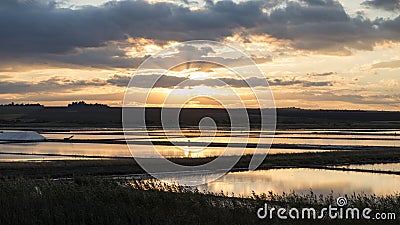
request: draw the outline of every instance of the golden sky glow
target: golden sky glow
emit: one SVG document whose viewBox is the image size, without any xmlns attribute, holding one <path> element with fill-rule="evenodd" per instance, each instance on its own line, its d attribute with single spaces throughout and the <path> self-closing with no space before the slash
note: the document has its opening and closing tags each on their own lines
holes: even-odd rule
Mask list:
<svg viewBox="0 0 400 225">
<path fill-rule="evenodd" d="M 395 33 L 400 26 L 393 21 L 400 20 L 397 12 L 364 4 L 362 0 L 353 1 L 347 0 L 320 0 L 328 6 L 324 8 L 312 5 L 306 0 L 293 0 L 283 4 L 260 9 L 270 19 L 252 22 L 252 18 L 243 17 L 243 25 L 211 38 L 238 48 L 253 58 L 265 75 L 269 82 L 275 98 L 277 107 L 287 107 L 343 109 L 400 110 L 400 32 Z M 30 52 L 16 50 L 15 55 L 8 50 L 0 48 L 0 105 L 11 102 L 22 103 L 39 103 L 50 106 L 65 105 L 72 101 L 84 100 L 88 102 L 99 102 L 115 106 L 121 106 L 126 85 L 129 80 L 135 73 L 137 67 L 149 56 L 168 46 L 194 38 L 203 39 L 207 37 L 196 33 L 200 29 L 208 29 L 213 33 L 212 27 L 219 24 L 202 25 L 198 20 L 193 26 L 177 24 L 168 30 L 159 31 L 148 28 L 151 24 L 140 28 L 143 32 L 113 37 L 112 32 L 95 44 L 78 44 L 66 50 L 42 50 L 43 46 L 33 45 Z M 192 98 L 184 107 L 218 107 L 218 103 L 210 99 L 215 98 L 225 99 L 229 108 L 241 106 L 228 94 L 227 87 L 214 87 L 206 84 L 212 79 L 227 78 L 236 78 L 230 71 L 217 66 L 192 64 L 177 66 L 167 76 L 184 77 L 199 85 L 191 87 L 159 87 L 154 89 L 148 99 L 148 106 L 161 106 L 168 97 L 168 106 L 173 106 L 183 99 Z M 336 15 L 346 18 L 342 30 L 338 21 L 334 26 L 328 19 L 326 23 L 338 30 L 338 36 L 322 29 L 320 35 L 312 30 L 324 19 L 316 12 L 315 21 L 308 21 L 309 17 L 299 18 L 305 20 L 298 24 L 294 22 L 283 31 L 270 21 L 286 19 L 292 15 L 289 7 L 308 7 L 309 11 L 331 9 L 338 12 L 331 16 L 334 21 Z M 85 0 L 87 1 L 70 1 L 58 7 L 82 10 L 82 5 L 88 4 L 106 9 L 111 6 L 102 5 L 107 1 Z M 243 101 L 246 107 L 258 107 L 250 91 L 244 87 L 233 87 L 234 90 Z M 384 24 L 372 25 L 368 29 L 352 32 L 348 27 L 350 22 L 368 24 L 378 23 L 377 17 L 388 22 Z M 194 12 L 210 10 L 210 16 L 214 11 L 200 0 L 197 5 L 185 6 L 184 2 L 176 5 L 189 8 Z M 129 22 L 118 24 L 119 29 L 125 29 Z M 101 35 L 101 28 L 99 33 L 90 33 L 94 39 Z M 366 39 L 356 32 L 365 32 Z M 234 1 L 237 6 L 246 1 Z M 0 8 L 10 9 L 5 5 L 0 4 Z M 136 91 L 139 95 L 142 89 L 138 87 Z M 55 46 L 63 45 L 62 39 Z M 275 9 L 277 16 L 271 17 Z M 177 30 L 180 25 L 184 30 Z M 282 11 L 279 15 L 278 8 Z"/>
</svg>

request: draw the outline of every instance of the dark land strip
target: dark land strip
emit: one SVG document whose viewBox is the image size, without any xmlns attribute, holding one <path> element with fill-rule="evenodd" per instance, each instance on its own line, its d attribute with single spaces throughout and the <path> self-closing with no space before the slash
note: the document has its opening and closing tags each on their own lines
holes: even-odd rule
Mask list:
<svg viewBox="0 0 400 225">
<path fill-rule="evenodd" d="M 266 148 L 293 149 L 299 149 L 332 150 L 400 150 L 400 145 L 399 147 L 393 146 L 363 146 L 357 145 L 353 146 L 345 145 L 322 145 L 300 144 L 274 144 L 270 145 L 268 144 L 246 143 L 222 143 L 214 142 L 210 143 L 202 142 L 188 142 L 178 141 L 174 142 L 154 140 L 150 141 L 127 141 L 123 139 L 118 140 L 114 139 L 73 139 L 69 140 L 57 139 L 49 139 L 42 142 L 69 143 L 81 143 L 104 144 L 125 144 L 127 143 L 133 145 L 152 145 L 175 146 L 189 146 L 212 147 L 234 147 L 257 148 Z M 7 141 L 5 142 L 0 142 L 0 144 L 9 144 L 32 143 L 41 143 L 37 141 Z"/>
<path fill-rule="evenodd" d="M 116 175 L 145 174 L 145 172 L 136 162 L 133 158 L 123 158 L 115 159 L 106 158 L 102 159 L 80 160 L 60 160 L 37 162 L 4 162 L 0 163 L 0 177 L 27 177 L 38 178 L 49 177 L 53 178 L 83 176 L 105 176 Z M 332 169 L 327 166 L 332 166 L 356 164 L 393 163 L 400 162 L 400 150 L 393 149 L 384 151 L 380 150 L 350 151 L 323 152 L 315 153 L 280 154 L 268 155 L 258 169 L 295 168 L 311 168 Z M 169 160 L 175 163 L 188 166 L 201 165 L 211 161 L 216 157 L 209 157 L 207 158 L 171 158 Z M 243 155 L 233 169 L 233 171 L 237 171 L 246 170 L 252 157 L 251 155 Z M 332 168 L 335 170 L 349 170 L 361 172 L 373 172 L 366 170 L 360 170 L 344 168 Z M 379 173 L 396 174 L 395 172 L 379 171 Z"/>
<path fill-rule="evenodd" d="M 0 106 L 0 127 L 23 127 L 33 129 L 40 129 L 53 128 L 59 130 L 78 128 L 81 129 L 93 127 L 108 128 L 122 128 L 122 108 L 103 106 L 93 107 L 89 106 L 77 107 L 12 106 Z M 386 129 L 400 129 L 400 112 L 390 111 L 337 110 L 311 110 L 295 108 L 278 108 L 276 111 L 278 129 Z M 215 121 L 218 127 L 225 128 L 231 126 L 229 114 L 226 109 L 206 108 L 185 108 L 180 111 L 179 122 L 181 126 L 189 128 L 198 127 L 199 122 L 203 117 L 210 117 Z M 161 111 L 169 109 L 155 108 L 145 108 L 146 125 L 153 128 L 161 127 Z M 260 127 L 261 121 L 261 110 L 265 113 L 272 113 L 271 109 L 246 109 L 250 123 L 251 128 L 256 129 Z M 126 113 L 144 110 L 139 108 L 126 108 Z"/>
</svg>

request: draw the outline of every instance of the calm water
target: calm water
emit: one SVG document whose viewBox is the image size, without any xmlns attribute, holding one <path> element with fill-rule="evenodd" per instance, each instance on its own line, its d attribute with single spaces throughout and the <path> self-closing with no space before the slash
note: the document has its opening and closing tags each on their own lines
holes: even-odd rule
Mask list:
<svg viewBox="0 0 400 225">
<path fill-rule="evenodd" d="M 363 146 L 400 146 L 400 130 L 376 130 L 372 131 L 364 130 L 293 130 L 291 131 L 278 131 L 274 138 L 274 144 L 317 145 Z M 16 144 L 0 144 L 0 152 L 7 153 L 50 154 L 90 156 L 119 157 L 130 157 L 131 153 L 126 145 L 122 144 L 73 143 L 40 142 L 42 143 Z M 273 136 L 269 133 L 253 131 L 236 131 L 232 132 L 224 131 L 205 131 L 191 130 L 187 129 L 182 132 L 174 130 L 167 131 L 169 141 L 188 142 L 203 142 L 208 143 L 212 142 L 223 143 L 255 143 L 259 141 L 262 145 L 269 142 Z M 223 147 L 209 147 L 205 148 L 192 146 L 182 146 L 178 147 L 157 145 L 156 147 L 160 154 L 166 157 L 202 157 L 217 156 L 226 150 L 229 155 L 238 155 L 242 153 L 242 149 L 231 147 L 227 149 Z M 120 141 L 124 141 L 124 135 L 122 130 L 92 130 L 88 131 L 58 132 L 46 132 L 42 133 L 46 138 L 62 140 L 62 139 L 73 135 L 73 140 L 99 140 Z M 307 152 L 328 151 L 324 148 L 318 149 L 302 149 L 297 147 L 292 149 L 282 149 L 274 148 L 269 151 L 269 154 L 286 153 L 300 153 Z M 139 130 L 133 130 L 128 133 L 126 137 L 131 142 L 149 140 L 147 134 Z M 151 141 L 163 141 L 167 140 L 166 134 L 160 130 L 153 130 L 149 132 Z M 145 156 L 153 146 L 139 145 L 132 144 L 132 150 L 136 151 Z M 7 155 L 7 157 L 0 155 L 0 161 L 12 159 L 12 155 Z M 250 148 L 245 150 L 244 154 L 252 154 L 255 150 Z M 16 156 L 14 160 L 24 160 L 24 156 Z M 49 160 L 60 157 L 48 157 Z M 31 159 L 31 156 L 27 156 L 26 159 Z M 45 155 L 40 157 L 45 159 Z"/>
<path fill-rule="evenodd" d="M 381 163 L 377 164 L 373 164 L 355 165 L 337 166 L 333 166 L 336 168 L 356 169 L 370 170 L 379 171 L 393 171 L 400 172 L 400 163 Z"/>
<path fill-rule="evenodd" d="M 393 175 L 353 172 L 296 168 L 294 169 L 279 169 L 263 170 L 240 172 L 232 172 L 214 181 L 199 187 L 200 190 L 206 190 L 218 193 L 222 191 L 228 194 L 235 193 L 235 195 L 241 195 L 250 196 L 253 190 L 256 194 L 271 192 L 278 193 L 295 191 L 297 193 L 310 193 L 311 188 L 314 193 L 321 194 L 330 194 L 333 190 L 333 194 L 338 195 L 357 193 L 376 194 L 381 195 L 392 194 L 400 192 L 400 176 Z"/>
<path fill-rule="evenodd" d="M 81 143 L 62 143 L 42 142 L 40 143 L 6 144 L 0 144 L 0 152 L 7 153 L 47 154 L 71 155 L 84 156 L 122 157 L 132 157 L 127 145 L 117 144 L 103 144 Z M 166 157 L 190 157 L 195 158 L 206 157 L 210 157 L 222 154 L 226 150 L 229 155 L 240 155 L 243 149 L 231 147 L 227 149 L 222 147 L 209 147 L 205 148 L 189 146 L 191 147 L 179 146 L 166 146 L 158 145 L 153 147 L 155 147 L 159 153 Z M 270 149 L 268 154 L 289 153 L 318 152 L 327 151 L 329 150 L 291 149 Z M 152 150 L 153 146 L 147 145 L 132 145 L 131 147 L 134 151 L 139 152 L 142 156 L 146 156 L 146 154 Z M 252 154 L 256 150 L 253 148 L 246 148 L 243 154 Z M 23 160 L 25 158 L 19 156 L 15 159 Z M 0 154 L 0 161 L 5 159 Z M 49 161 L 54 157 L 49 157 Z M 152 154 L 148 154 L 149 158 Z M 45 155 L 40 157 L 45 158 Z"/>
<path fill-rule="evenodd" d="M 0 155 L 1 159 L 1 162 L 11 162 L 30 161 L 34 161 L 38 162 L 40 161 L 59 160 L 87 160 L 88 158 L 73 157 L 57 156 L 49 156 L 31 155 L 28 156 L 26 155 L 5 154 L 2 154 Z"/>
<path fill-rule="evenodd" d="M 298 169 L 277 169 L 242 172 L 231 172 L 215 181 L 199 187 L 200 189 L 215 192 L 235 193 L 235 195 L 250 195 L 253 191 L 260 194 L 270 191 L 277 193 L 294 191 L 301 193 L 307 193 L 312 189 L 315 193 L 328 194 L 332 191 L 336 194 L 366 193 L 371 194 L 390 194 L 400 191 L 400 176 L 394 175 L 340 171 L 307 169 L 296 168 Z M 51 142 L 39 142 L 41 143 L 11 144 L 0 144 L 0 161 L 9 161 L 77 159 L 84 159 L 76 156 L 132 157 L 128 147 L 124 144 L 75 143 Z M 274 144 L 330 145 L 351 146 L 400 146 L 400 130 L 294 130 L 292 131 L 278 131 L 274 138 Z M 232 133 L 221 131 L 215 133 L 211 131 L 202 133 L 196 130 L 184 130 L 183 135 L 177 131 L 168 131 L 169 141 L 190 142 L 197 142 L 240 143 L 253 142 L 268 143 L 273 136 L 268 133 L 253 131 L 236 131 Z M 235 155 L 242 154 L 242 148 L 208 147 L 182 146 L 178 147 L 157 145 L 157 150 L 166 157 L 200 157 L 217 156 L 226 150 L 229 155 Z M 122 130 L 94 130 L 92 131 L 57 132 L 42 133 L 46 138 L 62 140 L 73 135 L 73 140 L 102 140 L 121 141 L 125 138 Z M 400 171 L 400 163 L 393 163 L 389 164 L 353 165 L 344 166 L 345 168 L 364 169 L 386 171 Z M 323 151 L 329 151 L 322 147 L 313 150 L 297 148 L 289 149 L 280 149 L 276 148 L 270 149 L 269 154 L 286 153 L 297 153 Z M 148 140 L 148 135 L 140 131 L 130 131 L 126 138 L 131 142 Z M 166 134 L 159 130 L 150 131 L 150 141 L 163 141 L 167 140 Z M 138 145 L 132 144 L 132 149 L 145 155 L 153 147 L 149 145 Z M 26 155 L 16 155 L 11 153 L 42 154 L 57 154 L 60 156 Z M 248 148 L 243 154 L 251 154 L 256 149 Z M 210 179 L 206 175 L 203 179 Z"/>
<path fill-rule="evenodd" d="M 350 132 L 338 131 L 334 132 L 316 130 L 302 131 L 291 131 L 293 133 L 280 131 L 274 136 L 273 144 L 291 144 L 314 145 L 335 145 L 358 146 L 400 146 L 400 131 L 372 132 Z M 233 143 L 259 143 L 264 144 L 269 143 L 273 135 L 259 132 L 236 132 L 232 133 L 224 132 L 219 132 L 215 134 L 212 132 L 205 132 L 201 133 L 195 130 L 185 130 L 184 134 L 174 131 L 168 131 L 168 140 L 173 141 L 209 142 L 224 143 L 230 142 Z M 66 132 L 43 133 L 44 137 L 51 139 L 61 139 L 69 136 L 74 135 L 74 139 L 83 139 L 97 140 L 101 139 L 124 140 L 124 135 L 119 131 L 89 131 L 80 133 Z M 132 132 L 127 135 L 127 140 L 135 141 L 148 140 L 147 135 L 141 132 Z M 150 133 L 152 141 L 165 141 L 167 138 L 165 133 L 155 130 Z M 203 135 L 200 137 L 196 136 Z"/>
</svg>

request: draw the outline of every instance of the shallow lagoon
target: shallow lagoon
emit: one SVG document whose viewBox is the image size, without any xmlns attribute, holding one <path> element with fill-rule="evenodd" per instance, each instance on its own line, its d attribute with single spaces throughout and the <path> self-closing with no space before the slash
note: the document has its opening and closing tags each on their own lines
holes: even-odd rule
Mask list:
<svg viewBox="0 0 400 225">
<path fill-rule="evenodd" d="M 266 193 L 270 191 L 278 193 L 295 191 L 297 193 L 310 193 L 310 190 L 318 194 L 330 194 L 332 191 L 334 195 L 340 195 L 358 193 L 374 194 L 381 195 L 392 194 L 400 192 L 400 176 L 394 175 L 368 173 L 344 171 L 340 171 L 298 168 L 292 168 L 288 169 L 279 169 L 263 170 L 240 172 L 231 172 L 224 176 L 214 181 L 199 187 L 200 190 L 206 190 L 218 193 L 222 191 L 227 194 L 243 195 L 250 196 L 253 190 L 256 194 Z"/>
</svg>

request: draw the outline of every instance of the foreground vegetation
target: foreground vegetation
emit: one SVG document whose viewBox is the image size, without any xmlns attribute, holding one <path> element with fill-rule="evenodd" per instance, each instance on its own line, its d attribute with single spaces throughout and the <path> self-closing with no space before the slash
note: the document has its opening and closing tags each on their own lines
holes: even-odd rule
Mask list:
<svg viewBox="0 0 400 225">
<path fill-rule="evenodd" d="M 203 193 L 195 189 L 174 185 L 169 185 L 151 180 L 142 180 L 112 179 L 113 175 L 119 175 L 138 174 L 137 178 L 144 178 L 142 168 L 132 159 L 117 159 L 113 160 L 82 160 L 38 162 L 22 162 L 0 163 L 0 224 L 41 225 L 50 224 L 148 224 L 155 225 L 228 224 L 299 224 L 303 225 L 318 224 L 399 224 L 400 220 L 333 220 L 329 219 L 317 220 L 279 220 L 279 218 L 259 220 L 256 214 L 257 210 L 265 204 L 288 208 L 312 207 L 319 209 L 331 205 L 335 205 L 337 196 L 330 195 L 326 196 L 316 195 L 311 192 L 307 194 L 298 194 L 294 193 L 278 194 L 270 193 L 248 196 L 236 196 L 231 193 Z M 393 150 L 349 151 L 291 154 L 280 154 L 268 156 L 259 169 L 286 167 L 302 167 L 323 168 L 329 165 L 358 164 L 392 162 L 400 162 L 400 151 Z M 400 217 L 400 194 L 385 196 L 354 194 L 347 197 L 349 205 L 353 207 L 364 208 L 369 207 L 375 212 L 393 212 Z M 215 158 L 199 158 L 195 159 L 177 158 L 171 160 L 177 163 L 185 165 L 194 165 L 203 164 Z M 233 170 L 246 169 L 252 156 L 243 156 Z"/>
<path fill-rule="evenodd" d="M 256 217 L 256 210 L 266 202 L 284 207 L 296 207 L 303 206 L 324 207 L 335 202 L 334 196 L 317 196 L 311 192 L 305 195 L 298 195 L 294 193 L 279 195 L 271 193 L 244 198 L 228 197 L 223 194 L 202 193 L 197 190 L 175 185 L 167 185 L 156 181 L 103 179 L 93 178 L 76 178 L 65 180 L 56 180 L 4 179 L 0 181 L 0 224 L 113 224 L 172 224 L 176 225 L 183 224 L 268 224 L 398 224 L 399 220 L 376 221 L 354 220 L 286 220 L 261 220 Z M 348 195 L 349 204 L 360 207 L 371 207 L 374 211 L 393 212 L 400 216 L 400 195 L 384 196 Z"/>
</svg>

